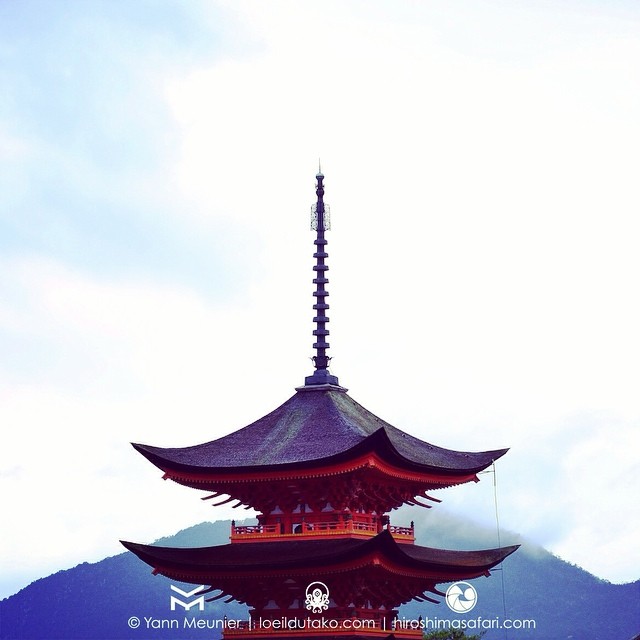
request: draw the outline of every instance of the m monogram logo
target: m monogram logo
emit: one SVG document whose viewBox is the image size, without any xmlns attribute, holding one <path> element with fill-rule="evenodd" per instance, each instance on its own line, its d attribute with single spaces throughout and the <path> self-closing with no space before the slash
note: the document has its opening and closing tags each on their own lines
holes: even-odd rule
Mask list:
<svg viewBox="0 0 640 640">
<path fill-rule="evenodd" d="M 172 595 L 170 602 L 172 612 L 176 609 L 176 605 L 180 605 L 187 611 L 191 609 L 194 605 L 198 604 L 200 612 L 204 610 L 204 594 L 190 602 L 183 601 Z M 184 591 L 174 585 L 171 585 L 171 589 L 187 599 L 191 597 L 204 588 L 204 585 L 198 586 L 191 591 L 187 592 Z"/>
</svg>

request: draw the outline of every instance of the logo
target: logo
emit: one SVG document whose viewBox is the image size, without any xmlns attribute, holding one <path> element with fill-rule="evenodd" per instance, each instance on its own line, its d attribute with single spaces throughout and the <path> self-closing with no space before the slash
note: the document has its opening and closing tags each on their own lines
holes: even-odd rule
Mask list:
<svg viewBox="0 0 640 640">
<path fill-rule="evenodd" d="M 328 609 L 329 605 L 329 589 L 323 582 L 312 582 L 307 587 L 305 593 L 306 594 L 305 605 L 306 609 L 315 613 L 320 613 Z"/>
<path fill-rule="evenodd" d="M 174 611 L 176 607 L 176 604 L 178 604 L 188 611 L 193 606 L 197 604 L 199 605 L 199 610 L 204 611 L 204 594 L 190 602 L 185 602 L 172 595 L 170 601 L 171 610 Z M 197 586 L 196 588 L 188 592 L 183 591 L 174 585 L 171 585 L 171 589 L 186 598 L 190 598 L 203 589 L 204 589 L 204 585 Z"/>
<path fill-rule="evenodd" d="M 446 592 L 446 604 L 451 610 L 457 613 L 466 613 L 472 610 L 475 606 L 477 602 L 477 593 L 474 587 L 470 584 L 466 582 L 458 582 L 451 585 Z"/>
</svg>

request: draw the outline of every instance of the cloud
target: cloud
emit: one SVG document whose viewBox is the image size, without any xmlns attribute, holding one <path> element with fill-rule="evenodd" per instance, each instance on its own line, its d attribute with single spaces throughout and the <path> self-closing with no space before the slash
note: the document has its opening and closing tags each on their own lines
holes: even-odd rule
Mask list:
<svg viewBox="0 0 640 640">
<path fill-rule="evenodd" d="M 640 512 L 633 499 L 640 489 L 638 478 L 640 467 L 635 453 L 639 423 L 631 424 L 609 417 L 606 421 L 599 422 L 597 428 L 577 441 L 567 454 L 563 467 L 562 488 L 567 493 L 565 517 L 572 523 L 571 528 L 551 548 L 562 557 L 571 557 L 574 562 L 587 568 L 597 575 L 616 575 L 618 580 L 632 581 L 637 579 L 637 570 L 629 560 L 627 552 L 634 548 L 634 541 L 640 528 Z"/>
<path fill-rule="evenodd" d="M 146 3 L 73 3 L 57 6 L 47 3 L 28 2 L 3 6 L 3 94 L 5 98 L 0 113 L 0 138 L 4 141 L 0 185 L 0 247 L 4 252 L 42 254 L 89 271 L 112 275 L 141 274 L 194 282 L 203 271 L 223 271 L 231 254 L 215 240 L 217 235 L 234 233 L 232 221 L 185 226 L 178 221 L 184 204 L 168 171 L 177 145 L 176 128 L 163 98 L 164 84 L 195 64 L 213 60 L 225 49 L 224 38 L 213 37 L 209 20 L 217 18 L 221 10 L 210 8 L 202 16 L 196 3 L 188 11 L 179 3 L 168 2 L 157 8 Z"/>
<path fill-rule="evenodd" d="M 500 516 L 504 525 L 613 580 L 638 574 L 622 550 L 639 524 L 631 507 L 633 464 L 628 458 L 637 416 L 640 305 L 633 294 L 640 266 L 636 246 L 638 113 L 636 10 L 567 4 L 562 10 L 488 3 L 480 11 L 470 2 L 455 10 L 434 4 L 322 4 L 233 2 L 149 5 L 4 3 L 2 9 L 5 100 L 0 115 L 1 245 L 3 424 L 12 424 L 10 453 L 1 454 L 6 509 L 34 504 L 6 536 L 10 556 L 26 558 L 23 545 L 47 521 L 57 557 L 32 555 L 32 572 L 118 552 L 117 537 L 147 540 L 223 512 L 204 509 L 194 493 L 164 482 L 127 444 L 130 439 L 168 446 L 195 444 L 237 429 L 276 407 L 309 372 L 311 349 L 311 240 L 308 218 L 318 154 L 322 159 L 334 227 L 329 236 L 332 369 L 358 401 L 402 429 L 442 446 L 472 450 L 512 447 L 498 466 Z M 478 485 L 441 492 L 446 505 L 488 523 L 494 516 L 491 476 Z M 607 529 L 591 517 L 596 507 L 614 521 L 616 511 L 626 512 L 625 522 Z M 45 487 L 51 499 L 33 504 Z"/>
<path fill-rule="evenodd" d="M 0 375 L 2 382 L 0 420 L 8 429 L 0 457 L 2 506 L 5 513 L 18 514 L 3 535 L 5 573 L 33 576 L 36 569 L 44 572 L 119 551 L 119 537 L 150 539 L 211 515 L 193 495 L 187 496 L 179 486 L 161 487 L 159 472 L 144 463 L 128 444 L 132 440 L 186 444 L 191 437 L 210 439 L 231 430 L 239 418 L 232 402 L 212 401 L 211 390 L 225 386 L 228 378 L 241 379 L 244 362 L 234 357 L 238 346 L 217 338 L 248 322 L 242 311 L 218 306 L 191 291 L 148 283 L 106 283 L 75 272 L 50 261 L 3 261 L 3 271 L 12 273 L 20 298 L 6 296 L 0 321 L 3 351 L 17 340 L 16 359 L 3 357 Z M 47 544 L 41 545 L 42 525 L 46 522 Z M 155 517 L 140 519 L 139 512 L 154 511 Z M 167 507 L 171 513 L 171 522 L 163 522 Z"/>
</svg>

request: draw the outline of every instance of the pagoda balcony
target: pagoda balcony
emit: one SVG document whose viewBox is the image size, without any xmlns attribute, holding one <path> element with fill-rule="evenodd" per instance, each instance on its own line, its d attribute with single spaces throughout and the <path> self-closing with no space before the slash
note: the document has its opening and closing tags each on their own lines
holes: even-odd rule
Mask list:
<svg viewBox="0 0 640 640">
<path fill-rule="evenodd" d="M 232 524 L 230 538 L 231 542 L 278 541 L 303 538 L 308 539 L 322 539 L 328 536 L 335 537 L 352 537 L 361 538 L 374 537 L 381 531 L 376 523 L 366 522 L 360 522 L 353 520 L 306 522 L 297 526 L 293 533 L 282 533 L 282 524 L 276 524 L 238 525 Z M 403 527 L 389 524 L 385 527 L 391 534 L 394 539 L 401 543 L 413 543 L 415 539 L 413 521 L 410 527 Z"/>
</svg>

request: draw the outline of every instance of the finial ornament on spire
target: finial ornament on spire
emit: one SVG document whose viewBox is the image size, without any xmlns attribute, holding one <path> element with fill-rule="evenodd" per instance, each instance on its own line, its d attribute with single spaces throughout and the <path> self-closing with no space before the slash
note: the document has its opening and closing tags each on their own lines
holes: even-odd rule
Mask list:
<svg viewBox="0 0 640 640">
<path fill-rule="evenodd" d="M 324 236 L 325 231 L 330 230 L 329 208 L 324 202 L 324 177 L 319 162 L 319 171 L 316 177 L 316 188 L 317 200 L 311 210 L 311 228 L 316 231 L 316 238 L 314 242 L 316 250 L 313 256 L 317 261 L 313 268 L 315 275 L 313 282 L 316 286 L 314 293 L 315 303 L 313 307 L 315 314 L 313 320 L 315 327 L 313 334 L 316 340 L 313 345 L 316 353 L 312 358 L 315 369 L 313 375 L 305 378 L 305 386 L 328 385 L 339 385 L 337 377 L 330 374 L 328 368 L 331 359 L 327 354 L 330 345 L 327 341 L 328 332 L 327 325 L 329 318 L 327 314 L 329 306 L 326 300 L 329 294 L 325 287 L 329 281 L 326 275 L 329 268 L 325 262 L 328 257 L 326 250 L 327 241 Z"/>
</svg>

